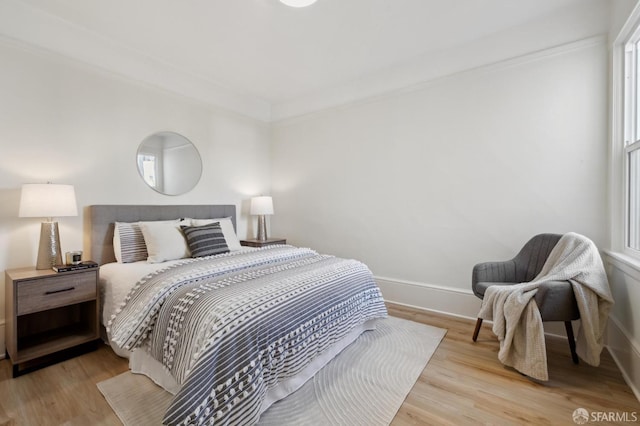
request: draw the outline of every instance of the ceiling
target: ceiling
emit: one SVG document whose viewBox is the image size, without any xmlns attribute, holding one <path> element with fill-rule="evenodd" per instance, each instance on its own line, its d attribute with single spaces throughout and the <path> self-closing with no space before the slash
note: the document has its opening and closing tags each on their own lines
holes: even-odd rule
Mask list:
<svg viewBox="0 0 640 426">
<path fill-rule="evenodd" d="M 443 51 L 509 29 L 584 1 L 576 0 L 320 0 L 308 8 L 290 8 L 274 0 L 3 0 L 0 13 L 6 20 L 0 19 L 0 33 L 105 68 L 162 86 L 169 86 L 180 78 L 185 93 L 196 92 L 199 84 L 204 97 L 208 90 L 213 103 L 236 103 L 231 109 L 253 108 L 256 115 L 268 116 L 271 106 L 295 101 L 411 61 L 431 52 Z"/>
</svg>

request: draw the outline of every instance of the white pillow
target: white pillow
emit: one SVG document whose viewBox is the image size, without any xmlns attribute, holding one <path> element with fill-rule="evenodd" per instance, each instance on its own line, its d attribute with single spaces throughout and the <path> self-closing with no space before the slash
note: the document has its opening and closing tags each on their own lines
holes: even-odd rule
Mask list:
<svg viewBox="0 0 640 426">
<path fill-rule="evenodd" d="M 228 247 L 230 251 L 241 250 L 242 247 L 234 229 L 233 224 L 230 217 L 225 218 L 205 219 L 184 219 L 191 221 L 191 226 L 201 226 L 219 222 L 226 242 Z"/>
<path fill-rule="evenodd" d="M 148 255 L 147 263 L 160 263 L 165 261 L 185 258 L 190 257 L 190 254 L 186 240 L 180 228 L 181 224 L 188 225 L 189 221 L 178 221 L 167 222 L 140 222 L 140 227 L 146 243 Z"/>
</svg>

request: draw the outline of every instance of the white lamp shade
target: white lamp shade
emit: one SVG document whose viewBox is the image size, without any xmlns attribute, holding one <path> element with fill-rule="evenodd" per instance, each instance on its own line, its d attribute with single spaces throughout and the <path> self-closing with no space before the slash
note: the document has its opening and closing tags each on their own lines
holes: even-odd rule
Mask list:
<svg viewBox="0 0 640 426">
<path fill-rule="evenodd" d="M 19 211 L 19 217 L 39 217 L 48 218 L 68 216 L 77 216 L 77 207 L 74 187 L 72 185 L 52 184 L 22 184 L 21 197 Z"/>
<path fill-rule="evenodd" d="M 316 2 L 316 0 L 279 0 L 284 4 L 293 7 L 305 7 L 310 5 Z"/>
<path fill-rule="evenodd" d="M 251 200 L 250 215 L 273 215 L 274 213 L 272 197 L 268 196 L 260 196 L 258 197 L 253 197 Z"/>
</svg>

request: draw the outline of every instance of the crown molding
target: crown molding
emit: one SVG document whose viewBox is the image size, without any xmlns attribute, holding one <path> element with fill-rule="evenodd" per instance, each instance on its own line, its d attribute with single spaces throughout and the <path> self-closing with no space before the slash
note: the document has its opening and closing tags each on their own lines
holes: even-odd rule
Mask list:
<svg viewBox="0 0 640 426">
<path fill-rule="evenodd" d="M 0 3 L 0 35 L 4 38 L 31 47 L 49 52 L 137 81 L 166 90 L 262 121 L 267 122 L 271 121 L 271 107 L 270 103 L 258 98 L 237 92 L 197 75 L 188 72 L 117 43 L 41 10 L 15 0 L 5 0 Z"/>
<path fill-rule="evenodd" d="M 508 55 L 501 57 L 476 55 L 463 61 L 453 52 L 448 52 L 446 57 L 433 57 L 428 61 L 417 62 L 411 66 L 399 67 L 371 75 L 358 81 L 350 82 L 342 86 L 337 86 L 316 94 L 272 106 L 271 122 L 285 122 L 312 115 L 317 112 L 370 102 L 411 92 L 415 92 L 446 79 L 464 74 L 489 72 L 504 68 L 517 66 L 578 50 L 599 46 L 606 46 L 607 37 L 604 33 L 594 36 L 560 45 L 524 53 Z"/>
<path fill-rule="evenodd" d="M 606 40 L 606 34 L 610 31 L 608 19 L 602 18 L 609 16 L 610 11 L 608 2 L 593 0 L 586 0 L 578 4 L 572 5 L 548 15 L 543 16 L 507 30 L 497 32 L 461 45 L 437 51 L 431 51 L 404 63 L 399 64 L 364 75 L 355 80 L 344 82 L 340 85 L 324 88 L 316 93 L 272 105 L 272 121 L 279 121 L 307 115 L 319 111 L 366 101 L 405 91 L 419 90 L 424 84 L 461 73 L 508 62 L 515 58 L 515 64 L 547 51 L 562 53 L 566 49 L 570 50 L 579 45 L 585 40 Z"/>
<path fill-rule="evenodd" d="M 286 103 L 273 105 L 272 112 L 272 122 L 284 124 L 327 111 L 373 102 L 407 93 L 416 92 L 451 78 L 463 75 L 493 72 L 502 69 L 519 66 L 551 57 L 598 46 L 606 46 L 608 36 L 601 34 L 580 40 L 496 61 L 475 66 L 468 64 L 451 69 L 441 67 L 432 73 L 425 73 L 424 78 L 413 82 L 407 79 L 394 81 L 390 78 L 385 80 L 381 75 L 371 76 L 381 82 L 386 80 L 386 85 L 366 84 L 361 83 L 358 87 L 353 87 L 356 83 L 327 90 L 320 94 L 303 98 Z"/>
<path fill-rule="evenodd" d="M 462 46 L 429 53 L 410 61 L 364 75 L 357 79 L 285 102 L 273 103 L 248 94 L 232 90 L 202 76 L 196 75 L 118 43 L 42 10 L 16 0 L 2 0 L 0 4 L 0 41 L 11 41 L 28 50 L 51 53 L 146 85 L 168 91 L 266 123 L 284 121 L 318 112 L 360 103 L 421 89 L 441 79 L 467 72 L 475 72 L 492 66 L 513 65 L 550 53 L 561 53 L 578 47 L 597 39 L 599 43 L 603 36 L 592 37 L 603 32 L 601 15 L 607 10 L 603 2 L 592 1 L 593 7 L 566 10 L 562 13 L 480 39 Z"/>
</svg>

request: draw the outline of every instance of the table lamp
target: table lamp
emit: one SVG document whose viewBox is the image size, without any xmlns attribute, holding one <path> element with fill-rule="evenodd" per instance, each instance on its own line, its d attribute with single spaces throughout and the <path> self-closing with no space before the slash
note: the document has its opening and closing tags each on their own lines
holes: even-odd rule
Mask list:
<svg viewBox="0 0 640 426">
<path fill-rule="evenodd" d="M 258 215 L 258 232 L 257 239 L 261 241 L 267 241 L 266 215 L 273 215 L 274 213 L 272 197 L 268 196 L 260 196 L 258 197 L 253 197 L 251 200 L 250 215 Z"/>
<path fill-rule="evenodd" d="M 63 264 L 62 259 L 59 236 L 58 223 L 52 220 L 56 217 L 71 216 L 77 216 L 77 207 L 74 188 L 72 185 L 48 184 L 22 184 L 19 212 L 19 217 L 41 217 L 46 219 L 41 225 L 41 230 L 36 269 L 49 269 L 56 264 Z"/>
</svg>

